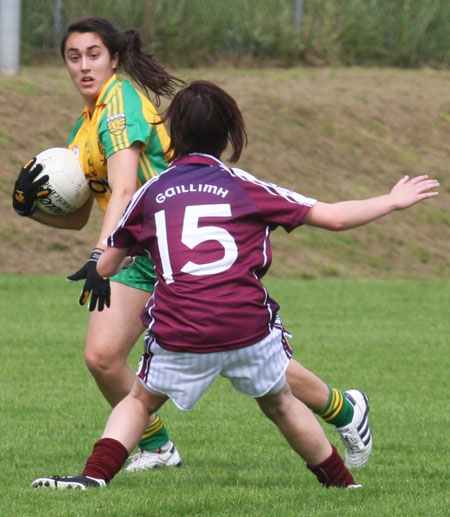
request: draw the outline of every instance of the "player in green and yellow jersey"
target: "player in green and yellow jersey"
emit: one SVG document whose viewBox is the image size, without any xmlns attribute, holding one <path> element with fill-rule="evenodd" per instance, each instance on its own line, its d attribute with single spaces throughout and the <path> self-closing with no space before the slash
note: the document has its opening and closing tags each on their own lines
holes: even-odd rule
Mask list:
<svg viewBox="0 0 450 517">
<path fill-rule="evenodd" d="M 138 257 L 131 266 L 109 280 L 101 278 L 96 271 L 96 263 L 105 248 L 104 242 L 118 223 L 133 193 L 147 180 L 167 168 L 166 151 L 169 141 L 166 131 L 149 96 L 153 92 L 158 105 L 161 94 L 170 97 L 182 82 L 169 74 L 151 55 L 142 51 L 140 34 L 135 30 L 118 31 L 108 20 L 90 17 L 76 21 L 69 26 L 62 39 L 61 52 L 73 83 L 84 99 L 85 106 L 70 135 L 68 145 L 78 155 L 93 194 L 88 202 L 76 212 L 59 216 L 49 215 L 37 210 L 20 210 L 20 215 L 28 215 L 38 222 L 55 227 L 81 230 L 88 221 L 95 198 L 104 212 L 102 226 L 88 261 L 68 279 L 73 281 L 85 280 L 79 304 L 89 303 L 91 314 L 87 335 L 85 358 L 87 365 L 103 395 L 113 407 L 129 393 L 135 379 L 135 373 L 126 362 L 129 352 L 144 330 L 139 315 L 153 289 L 155 278 L 153 265 L 147 256 Z M 132 471 L 161 466 L 181 465 L 179 452 L 170 440 L 160 416 L 153 415 L 139 445 L 140 451 L 133 457 L 128 469 Z M 133 82 L 120 78 L 115 71 L 124 72 Z"/>
</svg>

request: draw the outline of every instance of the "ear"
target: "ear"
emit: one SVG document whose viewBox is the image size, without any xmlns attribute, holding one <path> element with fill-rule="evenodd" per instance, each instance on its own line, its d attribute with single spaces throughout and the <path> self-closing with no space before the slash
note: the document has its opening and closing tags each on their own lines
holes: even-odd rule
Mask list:
<svg viewBox="0 0 450 517">
<path fill-rule="evenodd" d="M 115 72 L 118 66 L 119 62 L 119 54 L 116 52 L 112 58 L 112 66 Z"/>
</svg>

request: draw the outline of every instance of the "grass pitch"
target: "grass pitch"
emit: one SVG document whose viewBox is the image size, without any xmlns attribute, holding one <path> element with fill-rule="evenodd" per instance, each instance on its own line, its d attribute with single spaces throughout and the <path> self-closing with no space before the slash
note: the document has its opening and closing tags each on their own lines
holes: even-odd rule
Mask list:
<svg viewBox="0 0 450 517">
<path fill-rule="evenodd" d="M 434 281 L 267 280 L 271 295 L 282 304 L 281 317 L 293 335 L 295 357 L 335 387 L 365 389 L 370 396 L 374 451 L 366 468 L 353 471 L 356 479 L 364 485 L 363 490 L 349 491 L 322 488 L 253 401 L 235 392 L 224 379 L 217 381 L 190 413 L 182 413 L 169 402 L 160 411 L 185 463 L 181 468 L 134 474 L 119 473 L 107 489 L 82 492 L 58 492 L 30 489 L 31 480 L 42 475 L 74 475 L 80 472 L 110 412 L 83 363 L 83 348 L 88 312 L 77 305 L 78 285 L 67 284 L 61 276 L 0 275 L 0 344 L 2 408 L 0 422 L 2 468 L 0 472 L 0 514 L 6 516 L 85 516 L 90 515 L 121 516 L 292 516 L 297 515 L 332 516 L 446 516 L 449 505 L 448 476 L 450 463 L 447 414 L 449 385 L 450 283 Z M 344 453 L 333 428 L 326 426 L 331 441 Z M 129 362 L 135 366 L 142 349 L 138 343 Z"/>
</svg>

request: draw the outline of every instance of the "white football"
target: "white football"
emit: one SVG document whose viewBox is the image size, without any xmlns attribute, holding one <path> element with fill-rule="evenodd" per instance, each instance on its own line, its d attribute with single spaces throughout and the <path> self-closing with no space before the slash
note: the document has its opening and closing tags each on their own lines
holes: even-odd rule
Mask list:
<svg viewBox="0 0 450 517">
<path fill-rule="evenodd" d="M 78 158 L 74 152 L 67 148 L 51 148 L 39 153 L 36 157 L 36 163 L 43 164 L 43 169 L 36 179 L 44 175 L 49 175 L 49 180 L 42 186 L 51 188 L 51 194 L 37 201 L 37 206 L 40 210 L 49 214 L 58 215 L 70 213 L 84 205 L 90 194 L 90 190 Z"/>
</svg>

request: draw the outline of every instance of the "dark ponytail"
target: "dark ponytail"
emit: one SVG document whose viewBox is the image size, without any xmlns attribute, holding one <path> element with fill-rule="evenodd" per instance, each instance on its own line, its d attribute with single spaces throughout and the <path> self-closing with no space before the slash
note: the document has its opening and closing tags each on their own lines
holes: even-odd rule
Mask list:
<svg viewBox="0 0 450 517">
<path fill-rule="evenodd" d="M 147 53 L 142 50 L 142 39 L 139 32 L 135 29 L 130 29 L 120 32 L 106 19 L 95 17 L 86 17 L 70 24 L 62 38 L 60 50 L 64 60 L 65 58 L 65 47 L 67 39 L 72 33 L 77 32 L 83 33 L 88 32 L 96 33 L 100 37 L 110 53 L 111 57 L 118 55 L 119 59 L 118 69 L 126 73 L 148 97 L 152 91 L 155 96 L 155 103 L 159 105 L 161 96 L 172 97 L 178 86 L 185 84 L 182 80 L 169 74 L 154 58 L 154 54 Z"/>
<path fill-rule="evenodd" d="M 146 53 L 142 51 L 142 39 L 139 31 L 131 28 L 120 33 L 121 37 L 121 49 L 119 53 L 119 68 L 132 78 L 137 85 L 143 90 L 146 95 L 149 95 L 149 90 L 155 94 L 158 105 L 160 96 L 173 97 L 176 91 L 177 87 L 183 85 L 183 81 L 169 74 L 162 65 L 157 62 L 154 58 L 154 54 Z"/>
</svg>

